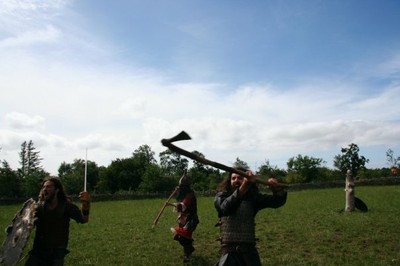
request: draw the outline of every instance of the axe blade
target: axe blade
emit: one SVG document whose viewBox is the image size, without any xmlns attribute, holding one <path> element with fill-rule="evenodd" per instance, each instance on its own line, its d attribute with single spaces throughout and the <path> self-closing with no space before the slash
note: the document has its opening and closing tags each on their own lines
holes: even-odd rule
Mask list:
<svg viewBox="0 0 400 266">
<path fill-rule="evenodd" d="M 161 141 L 164 146 L 168 146 L 170 143 L 183 140 L 190 140 L 191 138 L 185 131 L 181 131 L 179 134 L 171 138 L 167 139 L 162 139 Z"/>
</svg>

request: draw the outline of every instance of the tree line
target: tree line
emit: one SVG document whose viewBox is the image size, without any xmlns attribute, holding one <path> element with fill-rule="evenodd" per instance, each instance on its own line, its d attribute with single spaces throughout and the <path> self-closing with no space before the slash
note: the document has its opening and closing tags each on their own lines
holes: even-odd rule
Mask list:
<svg viewBox="0 0 400 266">
<path fill-rule="evenodd" d="M 186 171 L 192 182 L 193 189 L 199 191 L 215 190 L 226 174 L 218 169 L 194 161 L 189 168 L 189 160 L 179 154 L 167 149 L 159 153 L 159 163 L 155 158 L 155 152 L 151 150 L 151 147 L 145 144 L 135 149 L 129 158 L 118 158 L 114 160 L 107 166 L 98 166 L 95 161 L 76 159 L 70 163 L 62 162 L 58 169 L 58 176 L 63 182 L 68 194 L 76 194 L 83 190 L 83 181 L 86 171 L 87 183 L 87 190 L 93 193 L 104 194 L 111 194 L 133 192 L 151 193 L 156 192 L 172 191 L 177 184 L 180 177 Z M 289 159 L 287 163 L 287 169 L 282 169 L 270 164 L 269 160 L 265 160 L 256 170 L 256 174 L 263 178 L 274 177 L 285 183 L 298 183 L 321 182 L 343 180 L 347 170 L 351 170 L 354 177 L 362 179 L 385 177 L 397 174 L 397 169 L 400 165 L 400 156 L 396 157 L 391 149 L 386 152 L 387 160 L 390 167 L 378 169 L 368 169 L 364 166 L 370 160 L 359 154 L 359 147 L 353 143 L 341 149 L 341 153 L 334 157 L 334 170 L 325 166 L 326 162 L 322 159 L 309 156 L 298 155 Z M 18 169 L 12 169 L 6 160 L 0 160 L 0 198 L 27 197 L 36 197 L 43 179 L 49 175 L 41 164 L 42 160 L 40 153 L 36 149 L 32 140 L 22 142 L 19 155 L 20 160 Z M 237 157 L 234 165 L 250 169 L 249 164 Z M 192 151 L 197 155 L 204 158 L 203 154 L 197 151 Z"/>
</svg>

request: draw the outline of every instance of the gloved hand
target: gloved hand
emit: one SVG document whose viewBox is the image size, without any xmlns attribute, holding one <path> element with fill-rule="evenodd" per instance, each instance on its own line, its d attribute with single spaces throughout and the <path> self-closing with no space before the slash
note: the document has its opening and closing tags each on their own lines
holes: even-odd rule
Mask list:
<svg viewBox="0 0 400 266">
<path fill-rule="evenodd" d="M 269 186 L 273 194 L 283 194 L 285 191 L 285 189 L 287 186 L 283 184 L 280 184 L 276 178 L 269 178 L 268 181 Z"/>
<path fill-rule="evenodd" d="M 34 211 L 34 218 L 35 216 L 36 220 L 38 215 L 39 209 L 44 208 L 45 201 L 45 197 L 43 191 L 43 189 L 41 189 L 38 196 L 38 199 L 35 204 L 32 204 L 30 208 L 33 213 Z"/>
<path fill-rule="evenodd" d="M 166 206 L 171 206 L 176 207 L 176 203 L 172 203 L 167 201 L 165 203 Z"/>
<path fill-rule="evenodd" d="M 91 204 L 91 200 L 90 195 L 88 192 L 84 191 L 85 192 L 80 192 L 79 197 L 82 203 L 82 210 L 83 212 L 88 214 L 90 209 Z"/>
<path fill-rule="evenodd" d="M 183 210 L 183 204 L 179 203 L 178 203 L 175 205 L 177 212 L 182 212 Z"/>
</svg>

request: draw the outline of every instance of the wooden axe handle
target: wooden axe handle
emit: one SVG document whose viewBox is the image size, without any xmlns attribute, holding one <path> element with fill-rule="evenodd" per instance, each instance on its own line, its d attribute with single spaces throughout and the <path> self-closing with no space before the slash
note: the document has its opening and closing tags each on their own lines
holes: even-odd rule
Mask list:
<svg viewBox="0 0 400 266">
<path fill-rule="evenodd" d="M 163 145 L 169 148 L 170 150 L 185 156 L 201 163 L 212 166 L 219 169 L 229 172 L 237 173 L 238 174 L 242 176 L 248 176 L 246 172 L 240 170 L 232 167 L 227 166 L 217 162 L 211 161 L 203 157 L 201 157 L 195 154 L 178 147 L 172 144 L 172 143 L 165 139 L 161 140 L 162 144 Z M 267 186 L 271 185 L 266 181 L 256 178 L 256 182 Z M 275 187 L 283 188 L 287 188 L 290 186 L 283 184 L 280 183 L 275 185 Z"/>
</svg>

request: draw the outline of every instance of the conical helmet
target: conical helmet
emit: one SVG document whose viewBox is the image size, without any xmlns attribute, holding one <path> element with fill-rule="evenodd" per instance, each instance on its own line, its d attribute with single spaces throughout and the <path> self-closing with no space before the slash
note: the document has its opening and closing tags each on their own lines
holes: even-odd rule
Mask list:
<svg viewBox="0 0 400 266">
<path fill-rule="evenodd" d="M 187 172 L 186 169 L 179 181 L 179 186 L 189 186 L 191 185 L 191 181 L 189 177 L 186 174 Z"/>
</svg>

